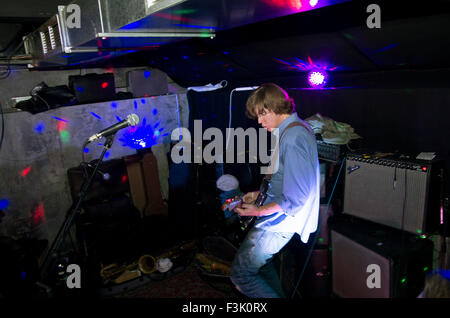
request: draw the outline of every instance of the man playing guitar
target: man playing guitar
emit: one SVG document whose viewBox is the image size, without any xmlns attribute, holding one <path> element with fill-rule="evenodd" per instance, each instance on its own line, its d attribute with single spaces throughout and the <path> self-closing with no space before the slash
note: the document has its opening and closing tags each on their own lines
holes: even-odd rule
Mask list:
<svg viewBox="0 0 450 318">
<path fill-rule="evenodd" d="M 288 243 L 295 233 L 299 235 L 302 242 L 307 243 L 310 234 L 316 231 L 318 223 L 320 199 L 320 175 L 317 148 L 314 133 L 307 123 L 300 119 L 295 112 L 295 106 L 293 101 L 284 90 L 275 84 L 269 83 L 261 86 L 251 94 L 246 104 L 247 115 L 252 118 L 257 118 L 262 127 L 273 133 L 276 127 L 280 135 L 278 146 L 279 155 L 272 157 L 271 167 L 274 160 L 278 160 L 278 169 L 271 175 L 266 176 L 270 181 L 264 202 L 254 204 L 259 196 L 259 191 L 251 192 L 244 195 L 242 204 L 233 210 L 242 217 L 256 217 L 254 225 L 250 230 L 241 244 L 233 260 L 230 278 L 238 290 L 248 297 L 263 298 L 275 298 L 286 297 L 272 261 L 273 257 Z"/>
</svg>

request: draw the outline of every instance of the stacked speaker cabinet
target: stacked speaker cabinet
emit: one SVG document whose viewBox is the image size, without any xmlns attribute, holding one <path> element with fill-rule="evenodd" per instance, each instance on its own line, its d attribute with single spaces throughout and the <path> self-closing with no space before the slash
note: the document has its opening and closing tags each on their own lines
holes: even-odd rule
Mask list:
<svg viewBox="0 0 450 318">
<path fill-rule="evenodd" d="M 334 221 L 331 229 L 332 265 L 332 292 L 339 297 L 370 298 L 417 297 L 423 288 L 425 273 L 432 268 L 433 243 L 420 235 L 433 232 L 439 227 L 439 163 L 394 158 L 368 158 L 364 155 L 349 154 L 345 164 L 345 177 L 343 211 L 339 218 Z"/>
<path fill-rule="evenodd" d="M 419 236 L 387 227 L 381 227 L 367 221 L 353 219 L 334 223 L 331 230 L 332 260 L 332 279 L 333 293 L 339 297 L 348 298 L 416 298 L 424 288 L 424 281 L 426 273 L 432 269 L 433 257 L 433 244 L 430 240 L 421 238 Z"/>
</svg>

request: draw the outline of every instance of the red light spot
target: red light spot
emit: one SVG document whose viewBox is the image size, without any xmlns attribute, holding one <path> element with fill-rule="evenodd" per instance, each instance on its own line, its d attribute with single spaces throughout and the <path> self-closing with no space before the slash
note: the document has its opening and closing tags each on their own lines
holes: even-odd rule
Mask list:
<svg viewBox="0 0 450 318">
<path fill-rule="evenodd" d="M 197 21 L 195 19 L 187 17 L 182 17 L 184 16 L 170 14 L 161 12 L 159 12 L 151 14 L 160 18 L 167 19 L 171 21 L 174 21 L 188 23 L 197 23 Z"/>
<path fill-rule="evenodd" d="M 144 97 L 148 97 L 149 95 L 150 94 L 145 94 Z"/>
<path fill-rule="evenodd" d="M 104 88 L 108 87 L 108 83 L 107 82 L 103 82 L 102 84 L 102 88 Z"/>
<path fill-rule="evenodd" d="M 39 203 L 34 209 L 32 218 L 33 222 L 33 225 L 37 225 L 45 221 L 45 212 L 44 208 L 43 203 Z"/>
<path fill-rule="evenodd" d="M 59 132 L 60 132 L 66 129 L 67 125 L 67 123 L 62 121 L 58 121 L 57 127 L 58 131 Z"/>
<path fill-rule="evenodd" d="M 121 179 L 121 182 L 124 183 L 128 180 L 128 179 L 127 175 L 123 175 Z"/>
<path fill-rule="evenodd" d="M 30 166 L 26 167 L 26 168 L 22 170 L 21 175 L 23 177 L 24 177 L 30 172 L 31 168 L 31 166 Z"/>
<path fill-rule="evenodd" d="M 420 169 L 422 169 L 422 171 L 426 172 L 427 171 L 427 167 L 425 166 L 424 166 Z"/>
</svg>

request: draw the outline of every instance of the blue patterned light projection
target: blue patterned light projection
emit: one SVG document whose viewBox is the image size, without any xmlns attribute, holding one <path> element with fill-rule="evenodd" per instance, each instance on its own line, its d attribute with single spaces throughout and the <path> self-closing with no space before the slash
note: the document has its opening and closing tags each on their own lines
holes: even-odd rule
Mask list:
<svg viewBox="0 0 450 318">
<path fill-rule="evenodd" d="M 128 127 L 123 134 L 118 140 L 122 142 L 122 146 L 131 148 L 136 149 L 148 148 L 159 143 L 163 138 L 169 134 L 167 133 L 162 134 L 165 128 L 165 127 L 159 128 L 161 121 L 158 121 L 155 125 L 147 124 L 147 119 L 144 117 L 141 124 L 134 127 Z"/>
</svg>

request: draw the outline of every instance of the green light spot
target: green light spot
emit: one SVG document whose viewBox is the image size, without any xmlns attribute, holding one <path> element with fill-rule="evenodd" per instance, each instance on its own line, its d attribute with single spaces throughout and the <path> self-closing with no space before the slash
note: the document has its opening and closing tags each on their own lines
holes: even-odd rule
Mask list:
<svg viewBox="0 0 450 318">
<path fill-rule="evenodd" d="M 182 10 L 174 10 L 173 13 L 177 15 L 190 14 L 197 12 L 199 10 L 193 9 L 186 9 Z"/>
<path fill-rule="evenodd" d="M 423 271 L 424 269 L 424 272 L 428 271 L 429 268 L 428 267 L 424 267 Z"/>
<path fill-rule="evenodd" d="M 347 33 L 342 34 L 347 38 L 351 40 L 353 40 L 353 36 Z"/>
<path fill-rule="evenodd" d="M 422 232 L 419 228 L 417 231 L 418 234 L 422 233 Z"/>
<path fill-rule="evenodd" d="M 406 282 L 406 278 L 402 278 L 401 282 L 402 284 Z"/>
<path fill-rule="evenodd" d="M 202 31 L 201 33 L 201 37 L 210 37 L 213 35 L 209 32 L 207 31 Z"/>
<path fill-rule="evenodd" d="M 317 240 L 321 243 L 323 243 L 324 239 L 322 238 L 320 238 Z"/>
<path fill-rule="evenodd" d="M 64 130 L 60 132 L 60 136 L 63 143 L 68 143 L 70 140 L 70 135 L 68 131 Z"/>
</svg>

